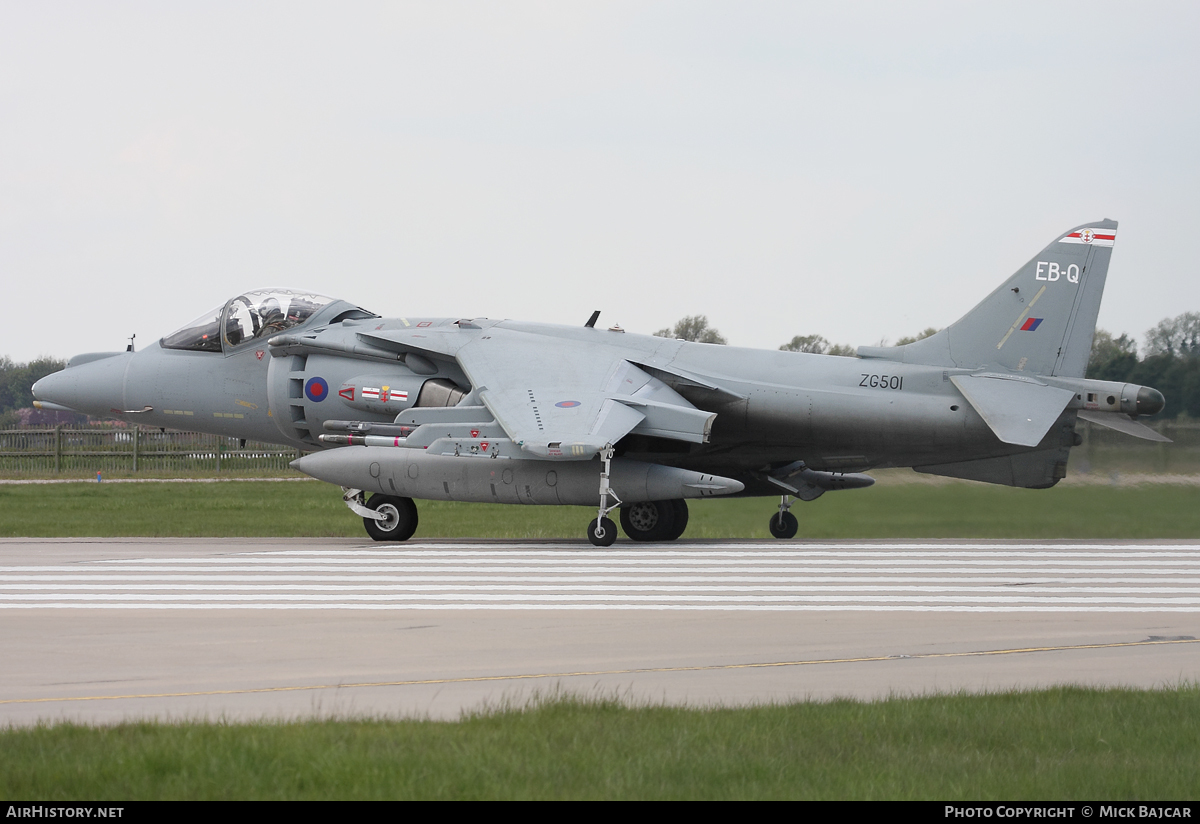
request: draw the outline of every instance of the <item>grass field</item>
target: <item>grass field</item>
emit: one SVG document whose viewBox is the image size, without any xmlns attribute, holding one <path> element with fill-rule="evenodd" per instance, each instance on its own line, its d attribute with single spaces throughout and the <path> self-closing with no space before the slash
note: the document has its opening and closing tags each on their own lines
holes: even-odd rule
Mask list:
<svg viewBox="0 0 1200 824">
<path fill-rule="evenodd" d="M 362 720 L 250 724 L 124 724 L 103 729 L 64 725 L 0 732 L 0 798 L 51 801 L 121 799 L 550 799 L 729 799 L 1146 800 L 1193 799 L 1200 795 L 1200 740 L 1193 725 L 1200 710 L 1200 689 L 1192 685 L 1155 692 L 1069 688 L 978 696 L 956 695 L 895 699 L 872 703 L 841 701 L 709 710 L 627 706 L 616 700 L 584 700 L 568 697 L 466 717 L 460 722 Z"/>
<path fill-rule="evenodd" d="M 1166 485 L 1135 487 L 1062 485 L 1049 490 L 1022 490 L 963 482 L 942 484 L 880 484 L 869 489 L 827 494 L 812 503 L 798 503 L 792 510 L 801 521 L 800 539 L 945 538 L 1200 538 L 1200 485 Z M 183 483 L 0 485 L 0 537 L 256 537 L 365 537 L 361 520 L 343 507 L 337 488 L 316 482 L 241 482 Z M 583 539 L 584 528 L 595 512 L 581 507 L 530 507 L 419 501 L 420 523 L 415 538 Z M 767 521 L 776 506 L 774 498 L 693 501 L 686 539 L 768 538 Z"/>
</svg>

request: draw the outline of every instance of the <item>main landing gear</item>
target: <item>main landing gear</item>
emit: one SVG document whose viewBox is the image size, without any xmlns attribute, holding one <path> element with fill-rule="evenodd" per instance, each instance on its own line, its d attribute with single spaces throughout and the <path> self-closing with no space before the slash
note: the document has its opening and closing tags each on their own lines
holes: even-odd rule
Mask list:
<svg viewBox="0 0 1200 824">
<path fill-rule="evenodd" d="M 689 514 L 686 502 L 680 499 L 665 501 L 641 502 L 622 507 L 620 511 L 620 522 L 623 530 L 630 539 L 640 542 L 659 541 L 672 541 L 681 537 L 688 523 Z"/>
<path fill-rule="evenodd" d="M 683 499 L 660 501 L 644 501 L 626 505 L 617 496 L 610 485 L 611 461 L 614 453 L 613 446 L 609 445 L 599 452 L 602 463 L 599 491 L 600 498 L 597 517 L 588 526 L 587 537 L 594 546 L 607 547 L 614 543 L 617 536 L 615 524 L 608 516 L 615 509 L 620 509 L 619 519 L 623 530 L 630 539 L 640 542 L 677 540 L 686 528 L 689 516 L 686 503 Z M 610 497 L 615 503 L 609 504 Z"/>
<path fill-rule="evenodd" d="M 789 510 L 794 503 L 788 495 L 783 495 L 777 512 L 769 520 L 769 530 L 776 539 L 790 539 L 795 537 L 798 531 L 798 520 Z"/>
</svg>

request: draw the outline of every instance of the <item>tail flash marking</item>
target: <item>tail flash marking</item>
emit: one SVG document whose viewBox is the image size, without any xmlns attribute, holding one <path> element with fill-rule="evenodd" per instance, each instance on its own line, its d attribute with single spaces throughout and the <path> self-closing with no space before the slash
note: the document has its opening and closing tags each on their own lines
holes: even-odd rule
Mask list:
<svg viewBox="0 0 1200 824">
<path fill-rule="evenodd" d="M 1112 247 L 1115 241 L 1116 229 L 1103 229 L 1085 228 L 1069 234 L 1060 239 L 1060 243 L 1085 244 Z"/>
<path fill-rule="evenodd" d="M 1014 332 L 1025 322 L 1028 315 L 1041 296 L 1046 292 L 1047 286 L 1043 285 L 1021 314 L 996 346 L 997 350 L 1000 350 Z"/>
<path fill-rule="evenodd" d="M 1043 318 L 1036 318 L 1030 317 L 1021 327 L 1021 331 L 1035 331 L 1042 322 Z"/>
</svg>

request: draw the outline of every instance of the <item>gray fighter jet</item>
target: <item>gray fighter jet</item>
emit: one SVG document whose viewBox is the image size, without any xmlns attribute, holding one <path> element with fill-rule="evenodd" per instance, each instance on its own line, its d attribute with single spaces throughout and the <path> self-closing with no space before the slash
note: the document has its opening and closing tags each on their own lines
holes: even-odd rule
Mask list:
<svg viewBox="0 0 1200 824">
<path fill-rule="evenodd" d="M 81 355 L 33 387 L 39 404 L 150 425 L 288 444 L 311 452 L 292 463 L 302 472 L 344 488 L 344 499 L 376 541 L 403 541 L 415 533 L 418 499 L 597 507 L 586 536 L 598 547 L 615 541 L 614 508 L 627 535 L 635 541 L 674 541 L 686 530 L 689 499 L 728 495 L 780 497 L 769 528 L 777 538 L 792 538 L 799 529 L 791 502 L 874 483 L 863 471 L 874 467 L 911 467 L 920 472 L 1030 488 L 1048 488 L 1064 477 L 1079 418 L 1149 440 L 1165 440 L 1136 419 L 1163 409 L 1163 395 L 1151 388 L 1084 378 L 1118 223 L 1104 220 L 1081 225 L 1059 236 L 961 319 L 931 337 L 899 347 L 860 347 L 857 358 L 747 349 L 638 335 L 596 325 L 599 311 L 580 327 L 475 318 L 380 317 L 350 303 L 296 290 L 265 289 L 242 294 L 141 351 Z"/>
</svg>

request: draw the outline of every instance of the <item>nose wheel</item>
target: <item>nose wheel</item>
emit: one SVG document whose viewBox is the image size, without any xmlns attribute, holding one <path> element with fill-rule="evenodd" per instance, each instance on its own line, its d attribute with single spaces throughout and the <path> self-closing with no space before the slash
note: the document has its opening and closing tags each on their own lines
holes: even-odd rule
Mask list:
<svg viewBox="0 0 1200 824">
<path fill-rule="evenodd" d="M 413 535 L 417 527 L 418 517 L 417 509 L 411 498 L 376 494 L 366 501 L 363 490 L 343 487 L 343 501 L 348 508 L 363 519 L 365 528 L 369 536 L 375 541 L 405 541 Z"/>
<path fill-rule="evenodd" d="M 784 540 L 794 538 L 798 531 L 798 520 L 789 510 L 793 503 L 788 495 L 781 498 L 779 509 L 769 520 L 769 530 L 773 537 Z"/>
<path fill-rule="evenodd" d="M 373 495 L 367 504 L 367 508 L 374 511 L 375 517 L 363 517 L 365 528 L 370 537 L 376 541 L 401 542 L 411 537 L 417 528 L 418 518 L 416 506 L 410 498 L 380 495 Z"/>
</svg>

